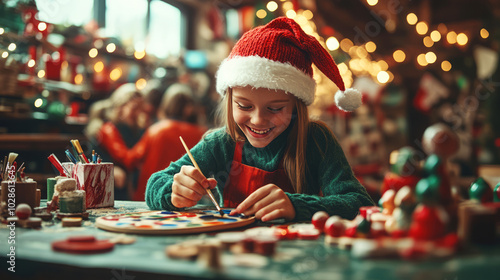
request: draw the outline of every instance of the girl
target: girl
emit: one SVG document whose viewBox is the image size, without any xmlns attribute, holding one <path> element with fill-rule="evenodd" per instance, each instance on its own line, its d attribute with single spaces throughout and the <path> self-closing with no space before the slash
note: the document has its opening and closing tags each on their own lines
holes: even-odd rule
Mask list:
<svg viewBox="0 0 500 280">
<path fill-rule="evenodd" d="M 305 34 L 295 21 L 283 17 L 248 32 L 237 42 L 228 58 L 223 61 L 217 73 L 217 91 L 224 97 L 221 103 L 225 123 L 223 127 L 207 135 L 191 151 L 203 173 L 195 169 L 187 154 L 166 169 L 156 173 L 149 179 L 146 194 L 146 202 L 151 209 L 177 209 L 196 205 L 209 188 L 222 191 L 223 206 L 234 208 L 232 214 L 254 215 L 258 219 L 265 221 L 281 218 L 296 221 L 310 220 L 314 213 L 321 210 L 350 219 L 355 218 L 360 206 L 373 205 L 373 201 L 354 176 L 341 148 L 330 130 L 322 123 L 309 120 L 306 106 L 313 102 L 315 87 L 311 66 L 312 62 L 343 91 L 345 89 L 337 67 L 329 54 L 314 37 Z M 343 110 L 352 110 L 361 104 L 360 92 L 349 90 L 336 95 L 337 105 Z"/>
</svg>

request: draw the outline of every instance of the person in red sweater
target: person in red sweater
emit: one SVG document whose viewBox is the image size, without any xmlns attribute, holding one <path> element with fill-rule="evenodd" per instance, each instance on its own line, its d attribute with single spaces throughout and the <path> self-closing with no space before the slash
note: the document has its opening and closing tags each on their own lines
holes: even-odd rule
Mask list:
<svg viewBox="0 0 500 280">
<path fill-rule="evenodd" d="M 85 130 L 85 133 L 90 142 L 92 147 L 101 158 L 103 162 L 114 162 L 115 194 L 115 199 L 120 200 L 129 200 L 134 191 L 138 176 L 138 172 L 130 173 L 125 172 L 125 168 L 118 163 L 117 158 L 120 153 L 116 153 L 116 143 L 122 143 L 125 149 L 131 149 L 139 140 L 142 136 L 145 130 L 145 126 L 141 123 L 145 118 L 145 114 L 141 109 L 144 102 L 143 94 L 137 89 L 134 83 L 128 83 L 120 86 L 113 92 L 109 98 L 101 100 L 93 104 L 89 112 L 89 122 Z"/>
<path fill-rule="evenodd" d="M 181 136 L 190 148 L 200 141 L 203 135 L 206 131 L 206 128 L 196 124 L 198 123 L 196 104 L 188 88 L 175 85 L 176 91 L 167 90 L 159 110 L 159 121 L 148 128 L 137 144 L 132 149 L 127 150 L 124 143 L 119 141 L 114 143 L 113 153 L 116 160 L 129 169 L 139 166 L 140 172 L 137 187 L 132 199 L 136 201 L 143 201 L 145 197 L 146 184 L 151 175 L 156 172 L 164 169 L 169 166 L 171 162 L 176 161 L 186 153 L 178 137 Z"/>
</svg>

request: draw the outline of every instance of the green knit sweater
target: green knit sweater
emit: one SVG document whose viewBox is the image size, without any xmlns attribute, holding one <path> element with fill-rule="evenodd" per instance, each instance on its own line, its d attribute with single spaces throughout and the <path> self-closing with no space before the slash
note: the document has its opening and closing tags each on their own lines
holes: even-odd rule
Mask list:
<svg viewBox="0 0 500 280">
<path fill-rule="evenodd" d="M 350 167 L 340 146 L 333 135 L 317 124 L 311 122 L 307 143 L 306 157 L 307 163 L 306 177 L 307 185 L 303 194 L 287 193 L 295 209 L 296 215 L 294 221 L 310 221 L 314 213 L 318 211 L 326 211 L 330 216 L 337 215 L 350 220 L 356 216 L 360 207 L 374 204 L 364 188 L 354 176 Z M 227 180 L 235 149 L 235 144 L 223 128 L 209 134 L 196 145 L 191 151 L 204 175 L 208 177 L 214 177 L 218 183 L 216 192 L 220 198 Z M 148 182 L 146 192 L 146 203 L 152 209 L 180 210 L 172 205 L 171 200 L 173 177 L 183 165 L 193 165 L 186 154 L 167 168 L 152 175 Z M 289 128 L 264 148 L 256 148 L 246 142 L 243 148 L 242 163 L 268 171 L 276 170 L 283 157 L 290 128 Z M 318 196 L 321 192 L 322 196 Z"/>
</svg>

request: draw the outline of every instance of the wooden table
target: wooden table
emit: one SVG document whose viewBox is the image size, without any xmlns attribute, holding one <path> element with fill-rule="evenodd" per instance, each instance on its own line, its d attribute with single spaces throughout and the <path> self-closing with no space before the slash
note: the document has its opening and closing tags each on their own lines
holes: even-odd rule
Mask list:
<svg viewBox="0 0 500 280">
<path fill-rule="evenodd" d="M 8 253 L 11 245 L 7 243 L 10 232 L 3 224 L 0 228 L 0 279 L 112 279 L 116 280 L 165 279 L 268 279 L 276 280 L 287 279 L 420 279 L 428 280 L 497 279 L 500 262 L 500 242 L 493 246 L 478 247 L 466 253 L 462 253 L 450 259 L 438 260 L 412 261 L 393 259 L 386 260 L 382 259 L 375 260 L 357 259 L 351 256 L 349 252 L 325 246 L 322 237 L 318 240 L 295 240 L 279 242 L 276 256 L 268 259 L 268 264 L 262 267 L 248 267 L 224 265 L 221 270 L 215 271 L 202 267 L 194 261 L 171 259 L 164 254 L 166 246 L 190 239 L 198 238 L 202 235 L 160 236 L 137 236 L 136 243 L 129 245 L 116 245 L 111 252 L 88 255 L 75 255 L 56 252 L 51 250 L 51 241 L 64 239 L 73 235 L 94 235 L 98 240 L 112 237 L 117 234 L 95 228 L 93 222 L 97 216 L 104 215 L 103 210 L 91 210 L 91 219 L 80 228 L 62 228 L 60 222 L 44 223 L 43 228 L 39 230 L 16 228 L 15 233 L 15 269 L 15 273 L 8 271 Z M 149 211 L 144 202 L 135 202 L 115 201 L 115 209 L 107 208 L 114 213 Z M 223 260 L 231 257 L 231 253 L 223 253 Z M 252 226 L 271 225 L 258 222 Z"/>
</svg>

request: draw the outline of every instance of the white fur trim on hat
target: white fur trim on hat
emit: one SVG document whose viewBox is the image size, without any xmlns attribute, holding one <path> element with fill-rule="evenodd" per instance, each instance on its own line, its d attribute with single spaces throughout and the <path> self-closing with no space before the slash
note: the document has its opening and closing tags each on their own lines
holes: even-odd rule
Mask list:
<svg viewBox="0 0 500 280">
<path fill-rule="evenodd" d="M 239 86 L 251 86 L 257 88 L 264 88 L 277 90 L 281 90 L 291 93 L 303 101 L 307 105 L 313 104 L 316 84 L 313 78 L 308 75 L 297 68 L 288 63 L 283 63 L 256 56 L 235 56 L 222 62 L 216 74 L 216 86 L 217 92 L 223 96 L 228 88 Z"/>
<path fill-rule="evenodd" d="M 353 111 L 359 107 L 362 103 L 362 96 L 361 92 L 355 89 L 349 88 L 344 91 L 340 91 L 340 89 L 335 95 L 335 101 L 337 105 L 337 107 L 344 111 Z"/>
</svg>

